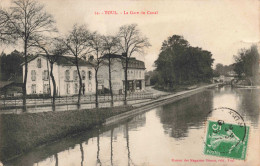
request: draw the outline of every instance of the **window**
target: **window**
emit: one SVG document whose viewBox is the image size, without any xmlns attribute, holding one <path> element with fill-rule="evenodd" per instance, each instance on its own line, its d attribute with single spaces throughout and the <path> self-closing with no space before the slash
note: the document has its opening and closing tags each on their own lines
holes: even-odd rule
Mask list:
<svg viewBox="0 0 260 166">
<path fill-rule="evenodd" d="M 141 71 L 139 71 L 139 77 L 141 77 Z"/>
<path fill-rule="evenodd" d="M 83 83 L 82 86 L 82 94 L 85 95 L 85 83 Z"/>
<path fill-rule="evenodd" d="M 49 84 L 44 84 L 43 87 L 43 93 L 45 94 L 49 94 L 50 91 Z"/>
<path fill-rule="evenodd" d="M 82 80 L 85 80 L 86 76 L 86 74 L 84 70 L 82 70 Z"/>
<path fill-rule="evenodd" d="M 137 90 L 141 90 L 142 89 L 142 85 L 141 80 L 138 80 L 136 83 L 136 88 Z"/>
<path fill-rule="evenodd" d="M 37 60 L 37 67 L 40 68 L 41 68 L 41 59 L 39 57 Z"/>
<path fill-rule="evenodd" d="M 70 72 L 71 71 L 67 70 L 65 72 L 65 78 L 68 82 L 70 79 Z"/>
<path fill-rule="evenodd" d="M 90 71 L 88 71 L 89 80 L 93 79 L 92 78 L 92 72 Z"/>
<path fill-rule="evenodd" d="M 92 90 L 92 84 L 90 82 L 88 85 L 88 91 L 91 92 Z"/>
<path fill-rule="evenodd" d="M 36 72 L 37 71 L 33 70 L 31 72 L 31 80 L 34 81 L 36 80 Z"/>
<path fill-rule="evenodd" d="M 66 93 L 69 94 L 70 94 L 70 84 L 68 82 L 66 85 Z"/>
<path fill-rule="evenodd" d="M 44 70 L 42 76 L 43 81 L 44 80 L 48 80 L 49 78 L 48 71 L 46 70 Z"/>
<path fill-rule="evenodd" d="M 74 93 L 77 94 L 78 94 L 78 85 L 79 84 L 75 83 L 74 88 Z"/>
<path fill-rule="evenodd" d="M 78 75 L 77 70 L 74 70 L 73 75 L 73 80 L 77 81 L 76 80 L 78 79 Z"/>
<path fill-rule="evenodd" d="M 36 84 L 32 84 L 31 88 L 31 92 L 32 94 L 36 94 Z"/>
</svg>

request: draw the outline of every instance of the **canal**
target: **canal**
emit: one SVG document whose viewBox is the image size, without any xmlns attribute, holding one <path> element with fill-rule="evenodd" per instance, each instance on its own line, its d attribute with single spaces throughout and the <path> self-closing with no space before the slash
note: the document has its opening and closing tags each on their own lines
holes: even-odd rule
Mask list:
<svg viewBox="0 0 260 166">
<path fill-rule="evenodd" d="M 254 165 L 257 160 L 259 163 L 259 126 L 259 91 L 255 89 L 233 89 L 229 86 L 216 89 L 209 89 L 173 103 L 158 107 L 113 126 L 99 127 L 87 132 L 65 138 L 47 145 L 39 147 L 17 158 L 2 164 L 4 165 L 27 166 L 76 166 L 113 165 L 117 166 L 134 165 L 160 166 L 177 165 L 216 165 L 215 160 L 220 165 Z M 249 137 L 246 161 L 236 160 L 229 160 L 225 158 L 203 155 L 205 131 L 206 128 L 205 123 L 209 116 L 208 112 L 214 108 L 227 107 L 236 110 L 244 119 L 246 125 L 250 127 Z M 218 159 L 224 159 L 220 164 Z M 183 162 L 186 158 L 190 162 Z M 195 164 L 191 159 L 198 162 Z M 204 160 L 204 162 L 199 162 L 199 160 Z"/>
</svg>

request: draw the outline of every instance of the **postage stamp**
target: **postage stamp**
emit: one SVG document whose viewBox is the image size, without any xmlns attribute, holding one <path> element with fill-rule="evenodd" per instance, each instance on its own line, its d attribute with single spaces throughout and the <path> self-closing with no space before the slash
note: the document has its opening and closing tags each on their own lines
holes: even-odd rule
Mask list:
<svg viewBox="0 0 260 166">
<path fill-rule="evenodd" d="M 222 108 L 217 111 L 222 111 L 222 115 L 221 119 L 215 120 L 208 120 L 207 123 L 206 137 L 205 141 L 204 154 L 209 155 L 232 158 L 236 159 L 245 160 L 247 148 L 249 131 L 249 127 L 245 125 L 245 124 L 242 117 L 235 111 L 231 109 L 227 108 Z M 228 123 L 227 119 L 228 115 L 233 119 L 232 123 Z"/>
</svg>

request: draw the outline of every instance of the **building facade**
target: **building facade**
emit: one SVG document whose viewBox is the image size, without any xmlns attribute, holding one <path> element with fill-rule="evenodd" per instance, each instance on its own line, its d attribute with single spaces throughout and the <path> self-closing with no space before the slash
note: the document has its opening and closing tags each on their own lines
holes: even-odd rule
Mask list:
<svg viewBox="0 0 260 166">
<path fill-rule="evenodd" d="M 50 77 L 50 65 L 48 60 L 45 55 L 39 55 L 28 61 L 28 67 L 27 82 L 26 86 L 27 94 L 52 94 L 53 88 L 52 80 Z M 79 86 L 79 80 L 77 71 L 76 67 L 73 62 L 75 58 L 71 57 L 61 56 L 53 65 L 53 74 L 55 79 L 57 92 L 55 93 L 59 96 L 69 96 L 78 94 Z M 82 92 L 83 95 L 90 94 L 95 94 L 95 85 L 94 68 L 92 64 L 86 61 L 79 60 L 79 68 L 81 73 L 82 83 L 83 83 Z M 25 67 L 23 63 L 23 78 L 24 80 Z"/>
<path fill-rule="evenodd" d="M 145 66 L 144 62 L 141 61 L 134 58 L 130 58 L 129 60 L 128 67 L 128 83 L 128 91 L 131 92 L 139 92 L 145 90 Z M 110 54 L 111 60 L 111 80 L 113 92 L 115 94 L 120 94 L 124 93 L 125 81 L 125 75 L 124 71 L 125 69 L 124 56 L 115 54 Z M 105 89 L 109 90 L 109 71 L 108 56 L 110 55 L 106 55 L 101 58 L 103 58 L 103 62 L 99 69 L 98 74 L 99 90 L 103 90 Z"/>
</svg>

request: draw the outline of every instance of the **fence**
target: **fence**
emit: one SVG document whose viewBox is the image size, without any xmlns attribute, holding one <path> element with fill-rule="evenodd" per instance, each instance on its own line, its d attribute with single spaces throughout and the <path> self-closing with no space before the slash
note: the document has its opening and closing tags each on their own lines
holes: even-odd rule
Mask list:
<svg viewBox="0 0 260 166">
<path fill-rule="evenodd" d="M 0 102 L 0 109 L 20 107 L 23 105 L 23 100 L 21 99 L 1 99 Z M 26 99 L 26 105 L 29 106 L 37 106 L 52 105 L 52 98 L 35 98 L 33 99 Z M 58 105 L 65 105 L 76 104 L 78 101 L 78 97 L 76 96 L 66 96 L 62 97 L 56 97 L 55 100 L 55 104 Z M 151 93 L 133 93 L 127 95 L 127 100 L 133 100 L 150 99 L 154 98 L 154 95 Z M 96 99 L 96 96 L 94 95 L 88 95 L 86 96 L 81 96 L 81 104 L 95 103 Z M 101 104 L 103 102 L 107 102 L 111 101 L 111 96 L 109 95 L 100 95 L 98 96 L 98 100 Z M 124 95 L 113 95 L 113 100 L 116 101 L 123 101 L 124 99 Z"/>
</svg>

